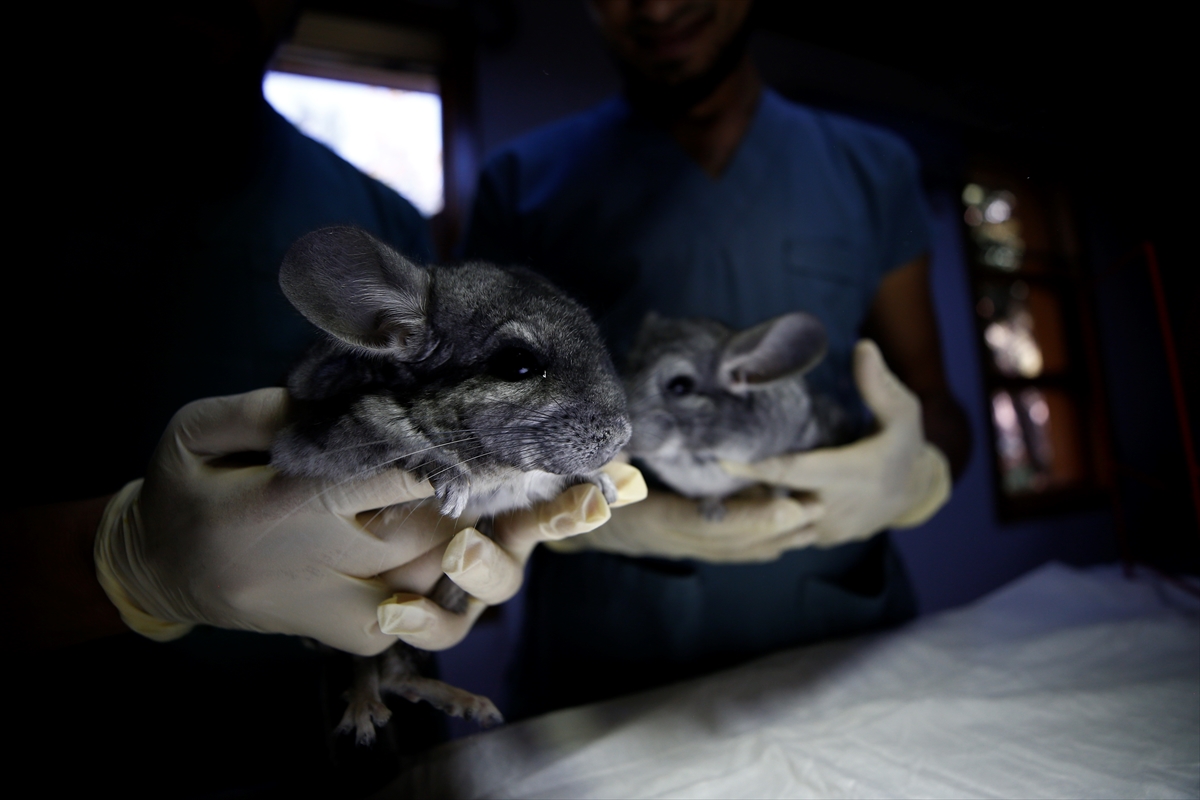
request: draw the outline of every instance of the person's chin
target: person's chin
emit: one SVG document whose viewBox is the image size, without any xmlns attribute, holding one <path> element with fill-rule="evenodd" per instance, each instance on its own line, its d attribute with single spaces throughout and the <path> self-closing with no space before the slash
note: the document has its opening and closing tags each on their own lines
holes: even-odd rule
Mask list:
<svg viewBox="0 0 1200 800">
<path fill-rule="evenodd" d="M 641 57 L 636 63 L 631 65 L 639 75 L 640 80 L 655 84 L 663 90 L 669 90 L 702 77 L 708 73 L 716 59 L 716 54 L 690 52 L 678 57 L 662 58 Z"/>
<path fill-rule="evenodd" d="M 668 91 L 673 87 L 680 85 L 697 76 L 703 74 L 703 70 L 692 68 L 686 60 L 675 60 L 655 63 L 639 70 L 642 79 L 658 87 L 663 91 Z"/>
</svg>

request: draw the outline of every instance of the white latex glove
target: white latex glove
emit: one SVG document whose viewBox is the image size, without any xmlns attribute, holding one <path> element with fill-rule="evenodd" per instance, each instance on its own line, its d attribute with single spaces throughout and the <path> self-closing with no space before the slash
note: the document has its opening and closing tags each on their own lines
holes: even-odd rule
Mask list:
<svg viewBox="0 0 1200 800">
<path fill-rule="evenodd" d="M 949 499 L 951 483 L 949 464 L 942 452 L 924 440 L 920 400 L 888 369 L 876 344 L 866 339 L 857 343 L 854 354 L 854 374 L 861 396 L 875 416 L 880 429 L 871 436 L 846 446 L 775 457 L 751 465 L 722 462 L 722 466 L 729 474 L 751 478 L 815 497 L 824 511 L 807 530 L 814 545 L 826 547 L 868 538 L 886 527 L 915 527 L 928 519 Z"/>
<path fill-rule="evenodd" d="M 724 504 L 725 512 L 720 520 L 708 520 L 700 512 L 696 501 L 668 492 L 654 491 L 641 503 L 614 511 L 611 521 L 592 532 L 568 539 L 547 541 L 546 546 L 558 552 L 570 553 L 590 549 L 635 556 L 649 556 L 681 559 L 688 558 L 714 562 L 765 562 L 775 560 L 785 551 L 810 544 L 813 537 L 806 526 L 821 514 L 821 508 L 816 503 L 805 503 L 789 497 L 740 496 L 727 499 Z"/>
<path fill-rule="evenodd" d="M 432 588 L 442 574 L 445 546 L 462 526 L 439 516 L 434 502 L 377 510 L 433 495 L 429 484 L 399 470 L 345 484 L 283 476 L 270 466 L 238 464 L 231 454 L 266 451 L 286 418 L 287 396 L 283 389 L 262 389 L 248 394 L 194 401 L 175 415 L 157 447 L 145 479 L 130 483 L 110 501 L 98 530 L 94 552 L 99 581 L 131 629 L 160 641 L 183 636 L 196 624 L 264 632 L 306 635 L 348 652 L 369 655 L 383 651 L 399 638 L 426 649 L 448 647 L 462 639 L 487 602 L 509 597 L 520 584 L 527 542 L 589 530 L 608 518 L 608 508 L 595 486 L 574 487 L 552 503 L 558 514 L 505 521 L 501 544 L 464 529 L 457 540 L 466 542 L 448 574 L 474 597 L 467 615 L 416 608 L 420 625 L 387 626 Z"/>
<path fill-rule="evenodd" d="M 470 626 L 486 606 L 505 602 L 517 593 L 523 581 L 525 565 L 535 547 L 542 542 L 550 543 L 591 531 L 610 520 L 610 510 L 643 500 L 646 496 L 646 486 L 640 471 L 626 464 L 610 463 L 604 467 L 617 488 L 617 499 L 610 507 L 597 487 L 587 484 L 570 487 L 557 498 L 529 508 L 498 515 L 493 524 L 493 541 L 471 527 L 461 530 L 448 545 L 440 563 L 446 574 L 471 595 L 466 613 L 462 615 L 449 614 L 428 598 L 415 594 L 397 594 L 379 607 L 381 629 L 426 650 L 438 650 L 454 645 L 469 632 Z"/>
</svg>

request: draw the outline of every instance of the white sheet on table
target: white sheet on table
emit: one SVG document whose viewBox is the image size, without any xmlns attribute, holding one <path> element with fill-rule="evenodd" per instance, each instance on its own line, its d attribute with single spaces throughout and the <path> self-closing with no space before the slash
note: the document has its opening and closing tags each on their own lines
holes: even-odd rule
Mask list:
<svg viewBox="0 0 1200 800">
<path fill-rule="evenodd" d="M 925 618 L 895 632 L 787 651 L 720 674 L 634 696 L 559 712 L 446 745 L 400 776 L 383 797 L 518 797 L 1200 797 L 1200 609 L 1194 599 L 1153 581 L 1128 582 L 1115 569 L 1080 571 L 1049 564 L 967 608 Z"/>
</svg>

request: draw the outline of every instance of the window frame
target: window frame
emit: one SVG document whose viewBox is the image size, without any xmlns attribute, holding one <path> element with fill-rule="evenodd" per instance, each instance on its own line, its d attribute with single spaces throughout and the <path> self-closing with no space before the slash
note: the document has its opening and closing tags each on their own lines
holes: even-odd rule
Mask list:
<svg viewBox="0 0 1200 800">
<path fill-rule="evenodd" d="M 1018 198 L 1017 214 L 1040 215 L 1034 224 L 1041 227 L 1042 246 L 1025 249 L 1021 266 L 1010 272 L 986 265 L 964 214 L 960 218 L 970 283 L 976 347 L 981 366 L 985 417 L 988 421 L 993 490 L 997 515 L 1001 522 L 1015 522 L 1031 518 L 1108 507 L 1113 486 L 1112 443 L 1096 337 L 1096 326 L 1083 266 L 1070 195 L 1065 183 L 1051 172 L 1033 166 L 1024 159 L 977 155 L 968 161 L 963 182 L 1011 192 Z M 1034 492 L 1012 493 L 1006 489 L 992 398 L 1002 390 L 1012 395 L 1029 388 L 1060 392 L 1074 409 L 1080 480 Z M 1014 285 L 1018 280 L 1049 295 L 1057 303 L 1065 362 L 1062 371 L 1025 378 L 1000 372 L 985 336 L 990 320 L 976 309 L 987 284 Z M 1038 202 L 1021 204 L 1020 198 L 1036 197 Z M 1025 264 L 1035 261 L 1041 269 L 1027 270 Z"/>
<path fill-rule="evenodd" d="M 355 11 L 325 10 L 320 3 L 312 3 L 300 14 L 289 38 L 278 46 L 266 69 L 416 91 L 435 91 L 441 98 L 444 208 L 430 220 L 435 248 L 440 260 L 449 260 L 462 234 L 471 207 L 481 155 L 476 108 L 475 85 L 476 44 L 472 26 L 464 21 L 459 9 L 415 8 L 403 3 Z"/>
</svg>

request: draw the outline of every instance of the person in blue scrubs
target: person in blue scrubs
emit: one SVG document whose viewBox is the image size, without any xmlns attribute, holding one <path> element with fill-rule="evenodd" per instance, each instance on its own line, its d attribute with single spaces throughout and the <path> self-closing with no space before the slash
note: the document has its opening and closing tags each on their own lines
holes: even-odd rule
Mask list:
<svg viewBox="0 0 1200 800">
<path fill-rule="evenodd" d="M 864 333 L 876 339 L 888 366 L 918 399 L 928 448 L 958 472 L 970 449 L 965 417 L 946 386 L 927 280 L 928 223 L 915 157 L 898 137 L 854 120 L 792 104 L 764 87 L 746 54 L 750 0 L 592 0 L 588 5 L 624 76 L 625 92 L 600 106 L 527 135 L 493 155 L 484 170 L 464 248 L 468 257 L 531 265 L 583 301 L 596 317 L 619 361 L 649 309 L 667 316 L 706 316 L 741 329 L 788 311 L 807 310 L 824 320 L 829 336 L 829 355 L 810 375 L 811 385 L 851 410 L 862 436 L 877 429 L 859 396 L 854 347 Z M 821 540 L 792 534 L 762 563 L 665 542 L 655 522 L 654 509 L 680 506 L 658 486 L 646 503 L 557 552 L 540 549 L 535 557 L 513 701 L 519 717 L 669 682 L 790 646 L 894 624 L 915 614 L 913 595 L 886 532 L 871 536 L 901 516 L 880 516 L 877 527 Z M 757 522 L 753 510 L 723 525 L 722 537 L 751 536 Z M 859 492 L 866 507 L 889 480 L 866 469 Z M 696 515 L 690 524 L 700 542 L 707 522 Z M 778 510 L 763 504 L 757 523 Z M 608 534 L 624 523 L 623 543 Z"/>
</svg>

